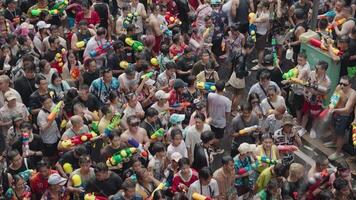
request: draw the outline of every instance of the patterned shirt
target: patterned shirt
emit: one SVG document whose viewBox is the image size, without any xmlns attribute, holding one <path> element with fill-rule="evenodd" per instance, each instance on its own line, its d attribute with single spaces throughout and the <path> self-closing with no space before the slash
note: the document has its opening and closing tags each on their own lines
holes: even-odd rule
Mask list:
<svg viewBox="0 0 356 200">
<path fill-rule="evenodd" d="M 102 78 L 99 78 L 93 81 L 91 85 L 89 91 L 93 94 L 100 100 L 102 104 L 105 104 L 107 102 L 107 98 L 110 92 L 118 90 L 120 85 L 119 81 L 115 78 L 113 77 L 109 85 L 105 84 Z"/>
<path fill-rule="evenodd" d="M 234 158 L 234 160 L 235 172 L 238 173 L 239 169 L 246 168 L 252 168 L 252 160 L 250 157 L 246 157 L 242 160 L 241 160 L 239 155 Z M 256 173 L 253 173 L 253 174 L 247 177 L 236 178 L 235 181 L 235 186 L 239 186 L 248 185 L 248 187 L 252 188 L 254 184 L 257 177 L 256 178 Z"/>
</svg>

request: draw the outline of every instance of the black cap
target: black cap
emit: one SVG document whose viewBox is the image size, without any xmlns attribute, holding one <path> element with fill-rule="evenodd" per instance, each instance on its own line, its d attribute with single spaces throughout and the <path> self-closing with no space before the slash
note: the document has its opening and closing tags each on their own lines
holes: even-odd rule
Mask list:
<svg viewBox="0 0 356 200">
<path fill-rule="evenodd" d="M 176 91 L 177 89 L 186 87 L 188 85 L 181 79 L 176 79 L 173 86 Z"/>
</svg>

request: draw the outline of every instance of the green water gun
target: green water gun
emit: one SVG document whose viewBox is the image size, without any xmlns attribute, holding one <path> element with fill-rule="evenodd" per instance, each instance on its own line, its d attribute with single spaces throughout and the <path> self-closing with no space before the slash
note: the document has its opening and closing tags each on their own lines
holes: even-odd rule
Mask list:
<svg viewBox="0 0 356 200">
<path fill-rule="evenodd" d="M 91 127 L 92 131 L 96 133 L 97 134 L 99 134 L 98 123 L 98 121 L 94 121 L 91 123 Z"/>
<path fill-rule="evenodd" d="M 61 1 L 57 1 L 57 3 L 53 6 L 53 10 L 57 10 L 61 13 L 63 13 L 64 9 L 65 10 L 69 3 L 68 0 L 59 0 Z"/>
<path fill-rule="evenodd" d="M 147 78 L 151 78 L 152 77 L 154 73 L 153 72 L 149 72 L 141 76 L 141 79 L 143 79 L 147 77 Z"/>
<path fill-rule="evenodd" d="M 55 9 L 51 10 L 43 9 L 34 9 L 32 10 L 31 11 L 31 15 L 35 17 L 38 17 L 41 13 L 42 11 L 46 11 L 51 15 L 55 15 L 60 13 L 59 10 Z"/>
<path fill-rule="evenodd" d="M 137 149 L 133 147 L 129 147 L 131 148 L 126 148 L 116 153 L 112 156 L 108 158 L 106 162 L 107 166 L 116 166 L 124 161 L 124 159 L 130 158 L 133 154 L 137 152 Z"/>
<path fill-rule="evenodd" d="M 134 39 L 128 37 L 128 38 L 125 39 L 125 43 L 129 46 L 136 52 L 141 52 L 144 48 L 144 47 L 143 43 L 140 42 L 136 40 L 132 40 Z"/>
<path fill-rule="evenodd" d="M 157 130 L 151 135 L 151 139 L 157 139 L 159 137 L 163 137 L 165 133 L 164 129 L 162 128 L 161 128 Z"/>
<path fill-rule="evenodd" d="M 112 130 L 119 125 L 119 124 L 121 120 L 121 114 L 119 113 L 115 113 L 114 117 L 112 119 L 110 124 L 105 128 L 104 133 L 105 136 L 108 137 L 112 134 Z"/>
<path fill-rule="evenodd" d="M 289 70 L 289 71 L 283 74 L 282 78 L 286 80 L 289 80 L 293 78 L 297 78 L 298 74 L 298 70 L 296 67 Z"/>
</svg>

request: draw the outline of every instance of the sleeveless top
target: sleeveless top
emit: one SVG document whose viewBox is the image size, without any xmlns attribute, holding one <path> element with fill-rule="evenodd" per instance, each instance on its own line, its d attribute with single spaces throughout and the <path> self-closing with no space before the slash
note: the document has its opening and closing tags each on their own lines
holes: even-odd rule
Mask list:
<svg viewBox="0 0 356 200">
<path fill-rule="evenodd" d="M 249 6 L 249 0 L 240 0 L 239 6 L 240 7 L 236 8 L 236 13 L 235 22 L 240 22 L 242 24 L 247 24 L 248 22 Z"/>
</svg>

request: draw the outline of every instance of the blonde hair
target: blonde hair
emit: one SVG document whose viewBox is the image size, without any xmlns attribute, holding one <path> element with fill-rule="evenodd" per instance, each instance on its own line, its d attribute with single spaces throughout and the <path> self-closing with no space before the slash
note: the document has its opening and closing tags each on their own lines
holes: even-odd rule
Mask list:
<svg viewBox="0 0 356 200">
<path fill-rule="evenodd" d="M 293 179 L 298 179 L 304 176 L 305 172 L 305 168 L 302 164 L 298 163 L 293 163 L 290 165 L 289 172 L 289 177 Z"/>
</svg>

